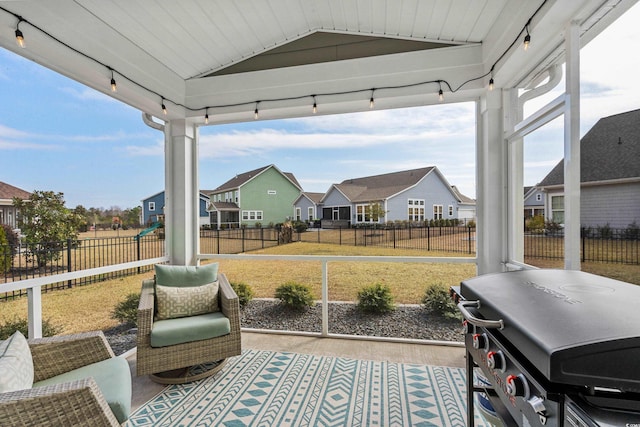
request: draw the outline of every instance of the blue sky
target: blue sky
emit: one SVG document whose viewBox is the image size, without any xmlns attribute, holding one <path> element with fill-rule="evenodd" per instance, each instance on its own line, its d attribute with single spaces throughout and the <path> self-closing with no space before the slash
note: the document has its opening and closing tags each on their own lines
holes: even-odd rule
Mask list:
<svg viewBox="0 0 640 427">
<path fill-rule="evenodd" d="M 67 206 L 130 208 L 139 205 L 141 200 L 162 190 L 164 185 L 163 139 L 161 133 L 148 127 L 141 121 L 141 112 L 0 48 L 0 180 L 28 191 L 49 190 L 64 193 Z M 213 189 L 237 174 L 270 164 L 295 175 L 305 191 L 325 192 L 331 184 L 346 179 L 436 165 L 452 185 L 457 185 L 464 194 L 475 198 L 475 106 L 471 103 L 383 111 L 375 110 L 363 113 L 276 121 L 261 121 L 201 128 L 200 155 L 200 189 Z M 639 3 L 581 51 L 581 134 L 585 133 L 599 118 L 640 108 L 640 83 L 636 76 L 640 66 L 637 48 L 640 44 L 640 7 Z M 525 139 L 525 185 L 535 185 L 563 156 L 562 117 Z M 527 108 L 532 109 L 557 96 L 557 91 Z"/>
</svg>

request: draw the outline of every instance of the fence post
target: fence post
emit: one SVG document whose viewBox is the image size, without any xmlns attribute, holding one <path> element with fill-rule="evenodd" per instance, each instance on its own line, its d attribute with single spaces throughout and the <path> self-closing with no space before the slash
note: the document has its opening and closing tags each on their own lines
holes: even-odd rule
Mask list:
<svg viewBox="0 0 640 427">
<path fill-rule="evenodd" d="M 264 228 L 261 227 L 260 229 L 261 243 L 262 248 L 263 250 L 265 246 L 264 233 Z"/>
<path fill-rule="evenodd" d="M 69 237 L 67 240 L 67 272 L 72 272 L 71 257 L 71 247 L 72 241 Z M 68 280 L 67 283 L 67 287 L 70 288 L 72 287 L 72 280 Z"/>
<path fill-rule="evenodd" d="M 219 254 L 220 254 L 220 228 L 216 229 L 216 253 Z"/>
<path fill-rule="evenodd" d="M 581 231 L 580 232 L 581 236 L 582 250 L 582 258 L 581 262 L 585 262 L 586 256 L 586 251 L 585 253 L 586 248 L 585 229 L 584 227 L 581 227 Z"/>
<path fill-rule="evenodd" d="M 393 247 L 395 250 L 396 246 L 396 228 L 394 225 L 393 230 Z"/>
<path fill-rule="evenodd" d="M 139 234 L 136 240 L 137 252 L 137 260 L 140 261 L 141 259 L 141 242 L 140 242 L 142 237 Z M 142 273 L 141 272 L 141 267 L 138 267 L 137 270 L 138 274 Z"/>
<path fill-rule="evenodd" d="M 467 227 L 468 231 L 468 253 L 471 254 L 472 249 L 471 238 L 471 226 Z"/>
<path fill-rule="evenodd" d="M 430 228 L 428 225 L 427 230 L 427 251 L 430 251 Z"/>
<path fill-rule="evenodd" d="M 242 251 L 244 254 L 245 250 L 245 244 L 246 230 L 245 228 L 241 228 L 242 247 Z"/>
</svg>

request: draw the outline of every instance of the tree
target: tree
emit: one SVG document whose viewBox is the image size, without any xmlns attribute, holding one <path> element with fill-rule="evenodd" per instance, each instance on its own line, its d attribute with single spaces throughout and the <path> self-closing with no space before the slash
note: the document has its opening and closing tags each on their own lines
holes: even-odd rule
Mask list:
<svg viewBox="0 0 640 427">
<path fill-rule="evenodd" d="M 0 227 L 0 275 L 10 270 L 12 263 L 13 256 L 12 255 L 12 249 L 6 236 L 4 227 Z"/>
<path fill-rule="evenodd" d="M 83 218 L 65 207 L 63 193 L 55 193 L 51 191 L 43 191 L 35 190 L 28 199 L 24 200 L 13 198 L 13 204 L 19 211 L 18 224 L 24 236 L 27 247 L 26 255 L 28 260 L 34 259 L 39 267 L 45 266 L 47 262 L 59 259 L 62 250 L 66 247 L 67 239 L 77 239 L 78 230 Z"/>
</svg>

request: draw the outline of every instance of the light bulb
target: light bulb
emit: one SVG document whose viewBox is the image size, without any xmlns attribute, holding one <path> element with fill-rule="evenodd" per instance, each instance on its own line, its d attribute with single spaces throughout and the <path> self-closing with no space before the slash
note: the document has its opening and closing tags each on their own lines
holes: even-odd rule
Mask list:
<svg viewBox="0 0 640 427">
<path fill-rule="evenodd" d="M 209 122 L 209 117 L 207 112 L 205 115 L 204 122 L 205 120 L 205 124 L 208 124 Z"/>
<path fill-rule="evenodd" d="M 259 114 L 257 106 L 254 111 L 254 118 L 256 121 L 259 117 Z"/>
<path fill-rule="evenodd" d="M 111 81 L 111 88 L 112 92 L 116 92 L 117 90 L 116 82 L 114 78 L 112 76 Z"/>
<path fill-rule="evenodd" d="M 489 89 L 491 92 L 494 88 L 494 79 L 492 78 L 490 78 L 489 83 Z"/>
<path fill-rule="evenodd" d="M 373 95 L 370 99 L 369 108 L 372 109 L 374 108 L 374 100 Z"/>
<path fill-rule="evenodd" d="M 24 48 L 26 47 L 23 34 L 21 30 L 17 28 L 15 31 L 16 41 L 18 45 L 22 48 Z"/>
<path fill-rule="evenodd" d="M 531 36 L 528 34 L 527 34 L 524 39 L 524 49 L 525 51 L 528 50 L 531 39 Z"/>
<path fill-rule="evenodd" d="M 161 107 L 164 115 L 167 115 L 168 112 L 166 107 L 164 103 L 164 102 L 163 100 Z"/>
<path fill-rule="evenodd" d="M 440 89 L 438 93 L 439 100 L 441 103 L 444 99 L 444 97 L 442 89 Z"/>
<path fill-rule="evenodd" d="M 317 105 L 314 101 L 312 112 L 313 110 L 313 114 L 316 114 L 317 112 Z"/>
</svg>

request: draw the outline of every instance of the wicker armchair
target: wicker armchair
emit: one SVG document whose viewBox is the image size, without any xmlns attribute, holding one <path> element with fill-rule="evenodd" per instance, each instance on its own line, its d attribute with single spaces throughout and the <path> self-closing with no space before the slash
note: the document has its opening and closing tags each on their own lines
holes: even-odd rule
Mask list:
<svg viewBox="0 0 640 427">
<path fill-rule="evenodd" d="M 5 426 L 121 426 L 92 376 L 84 379 L 22 390 L 0 393 L 0 425 Z M 101 331 L 28 340 L 34 367 L 34 382 L 42 381 L 94 363 L 106 360 L 115 356 L 104 335 Z M 131 398 L 129 386 L 129 403 Z"/>
<path fill-rule="evenodd" d="M 218 299 L 220 310 L 229 320 L 231 333 L 213 338 L 161 347 L 152 347 L 150 334 L 154 326 L 154 319 L 156 308 L 154 284 L 154 279 L 143 281 L 138 312 L 137 355 L 137 376 L 152 374 L 150 378 L 157 382 L 168 384 L 182 383 L 203 378 L 216 372 L 221 368 L 226 358 L 241 354 L 240 314 L 238 297 L 228 281 L 225 275 L 220 273 L 218 277 L 219 288 Z M 196 366 L 221 361 L 212 369 L 210 367 L 195 373 L 190 368 Z"/>
</svg>

